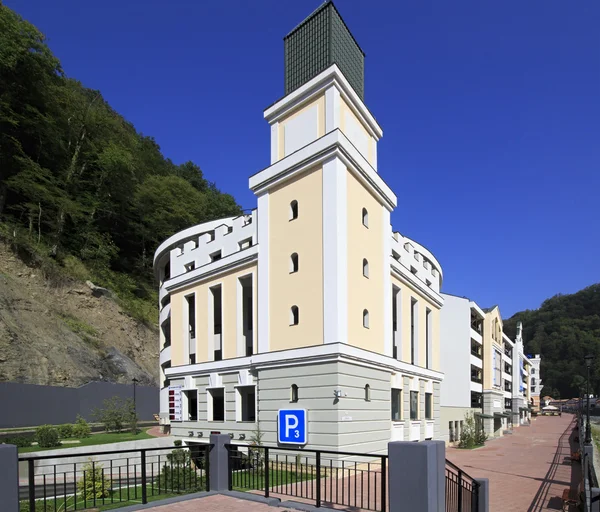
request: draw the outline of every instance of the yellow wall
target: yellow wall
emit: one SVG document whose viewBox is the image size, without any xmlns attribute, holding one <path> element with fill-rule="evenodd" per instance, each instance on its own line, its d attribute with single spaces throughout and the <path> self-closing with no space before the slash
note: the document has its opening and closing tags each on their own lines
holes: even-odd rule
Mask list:
<svg viewBox="0 0 600 512">
<path fill-rule="evenodd" d="M 375 156 L 375 145 L 376 143 L 374 139 L 369 133 L 365 127 L 364 123 L 356 116 L 352 110 L 348 105 L 343 98 L 341 98 L 340 119 L 340 128 L 342 132 L 346 133 L 346 128 L 345 124 L 346 116 L 350 116 L 356 120 L 356 121 L 361 127 L 364 134 L 368 139 L 368 155 L 362 155 L 374 166 Z"/>
<path fill-rule="evenodd" d="M 209 280 L 183 289 L 172 294 L 171 301 L 171 355 L 172 367 L 189 363 L 183 359 L 185 355 L 184 344 L 185 326 L 183 325 L 184 317 L 184 308 L 188 306 L 185 301 L 185 296 L 195 293 L 196 297 L 196 363 L 211 361 L 214 359 L 213 354 L 209 354 L 209 322 L 212 322 L 212 315 L 209 319 L 209 296 L 211 287 L 221 285 L 222 299 L 222 337 L 223 359 L 233 358 L 245 355 L 245 353 L 238 354 L 237 346 L 238 326 L 238 310 L 237 305 L 238 279 L 250 275 L 254 275 L 253 298 L 253 335 L 254 352 L 257 352 L 257 337 L 256 264 L 254 263 Z"/>
<path fill-rule="evenodd" d="M 483 349 L 484 353 L 483 364 L 483 389 L 500 389 L 493 386 L 493 350 L 498 349 L 501 355 L 503 354 L 502 327 L 502 321 L 498 308 L 495 308 L 491 311 L 486 313 L 483 325 Z M 503 362 L 500 367 L 503 369 Z"/>
<path fill-rule="evenodd" d="M 270 351 L 311 346 L 323 343 L 323 299 L 322 216 L 322 168 L 317 168 L 301 175 L 272 190 L 269 195 L 269 333 Z M 290 308 L 296 304 L 299 309 L 299 325 L 290 326 Z M 290 257 L 293 252 L 299 255 L 299 269 L 297 273 L 290 274 Z M 298 201 L 298 219 L 289 221 L 290 203 L 294 200 Z"/>
<path fill-rule="evenodd" d="M 418 365 L 422 367 L 426 366 L 426 310 L 431 309 L 431 324 L 432 350 L 430 368 L 434 370 L 440 370 L 440 310 L 436 305 L 416 288 L 410 284 L 397 278 L 396 276 L 392 276 L 392 284 L 400 289 L 400 314 L 398 318 L 399 326 L 399 332 L 401 337 L 402 351 L 400 355 L 401 360 L 408 363 L 411 362 L 410 352 L 411 322 L 411 299 L 417 299 L 418 304 L 417 327 L 418 325 L 417 334 L 416 346 L 418 350 Z"/>
<path fill-rule="evenodd" d="M 287 114 L 278 121 L 278 160 L 283 158 L 285 154 L 284 150 L 285 124 L 315 105 L 317 105 L 318 117 L 318 137 L 325 135 L 325 95 L 323 94 L 312 101 L 298 108 Z"/>
<path fill-rule="evenodd" d="M 383 313 L 384 309 L 383 238 L 386 232 L 383 225 L 383 207 L 378 202 L 351 173 L 347 171 L 347 224 L 348 260 L 348 343 L 358 347 L 380 353 L 384 353 L 384 322 Z M 363 327 L 363 309 L 369 310 L 369 329 Z M 367 258 L 369 265 L 369 278 L 363 277 L 363 258 Z M 362 225 L 362 208 L 368 209 L 368 228 Z"/>
</svg>

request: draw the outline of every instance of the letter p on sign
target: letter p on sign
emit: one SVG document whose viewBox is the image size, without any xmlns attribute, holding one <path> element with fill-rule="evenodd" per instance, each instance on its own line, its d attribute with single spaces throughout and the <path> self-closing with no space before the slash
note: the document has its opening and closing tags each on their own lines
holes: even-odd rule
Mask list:
<svg viewBox="0 0 600 512">
<path fill-rule="evenodd" d="M 307 444 L 307 411 L 303 409 L 287 409 L 278 411 L 278 442 L 282 444 L 288 444 L 303 445 Z"/>
</svg>

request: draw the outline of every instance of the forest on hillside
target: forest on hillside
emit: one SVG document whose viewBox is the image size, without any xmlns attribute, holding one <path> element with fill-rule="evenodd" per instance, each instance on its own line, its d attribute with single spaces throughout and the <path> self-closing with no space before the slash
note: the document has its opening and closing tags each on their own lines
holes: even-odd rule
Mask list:
<svg viewBox="0 0 600 512">
<path fill-rule="evenodd" d="M 92 278 L 129 299 L 130 309 L 143 308 L 135 299 L 152 299 L 153 289 L 151 267 L 154 250 L 166 238 L 179 230 L 204 221 L 242 213 L 233 197 L 220 192 L 214 184 L 206 180 L 197 164 L 190 162 L 178 165 L 163 156 L 157 143 L 152 137 L 137 132 L 133 125 L 112 109 L 99 91 L 87 88 L 75 79 L 66 76 L 58 60 L 49 49 L 41 32 L 0 2 L 0 236 L 50 276 L 68 275 L 80 278 Z M 147 311 L 137 311 L 143 319 L 156 307 L 154 301 Z"/>
<path fill-rule="evenodd" d="M 522 321 L 525 350 L 527 354 L 541 354 L 541 376 L 544 386 L 541 395 L 550 395 L 556 398 L 568 398 L 580 396 L 586 389 L 587 371 L 583 357 L 589 353 L 595 357 L 591 370 L 590 380 L 591 392 L 598 396 L 600 392 L 600 284 L 595 284 L 573 294 L 559 294 L 544 301 L 539 309 L 520 311 L 504 322 L 504 330 L 508 336 L 514 339 L 517 321 Z"/>
</svg>

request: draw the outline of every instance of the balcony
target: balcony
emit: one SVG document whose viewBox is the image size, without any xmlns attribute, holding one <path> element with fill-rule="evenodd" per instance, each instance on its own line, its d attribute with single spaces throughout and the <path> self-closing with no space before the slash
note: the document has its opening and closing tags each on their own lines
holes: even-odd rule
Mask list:
<svg viewBox="0 0 600 512">
<path fill-rule="evenodd" d="M 160 365 L 162 366 L 166 363 L 171 361 L 171 345 L 169 345 L 165 347 L 160 351 L 159 360 Z"/>
<path fill-rule="evenodd" d="M 473 392 L 471 392 L 471 407 L 474 408 L 482 408 L 483 404 L 483 401 L 481 393 Z"/>
<path fill-rule="evenodd" d="M 512 366 L 508 364 L 505 363 L 504 370 L 505 373 L 512 376 Z"/>
<path fill-rule="evenodd" d="M 505 382 L 504 386 L 504 390 L 507 392 L 512 392 L 512 383 L 506 382 Z"/>
<path fill-rule="evenodd" d="M 481 369 L 476 367 L 472 365 L 471 368 L 471 382 L 477 383 L 480 384 L 482 383 L 482 373 Z"/>
<path fill-rule="evenodd" d="M 159 316 L 159 325 L 163 325 L 165 321 L 169 319 L 170 318 L 171 310 L 171 305 L 169 301 L 161 310 Z"/>
</svg>

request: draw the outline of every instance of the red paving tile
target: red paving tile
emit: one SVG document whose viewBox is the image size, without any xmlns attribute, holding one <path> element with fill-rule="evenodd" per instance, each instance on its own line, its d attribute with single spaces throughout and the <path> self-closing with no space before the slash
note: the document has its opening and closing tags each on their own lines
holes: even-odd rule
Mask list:
<svg viewBox="0 0 600 512">
<path fill-rule="evenodd" d="M 488 478 L 490 482 L 490 512 L 533 512 L 545 510 L 562 510 L 562 493 L 565 488 L 570 487 L 576 488 L 581 480 L 581 468 L 579 464 L 571 464 L 570 455 L 576 448 L 572 448 L 573 429 L 575 425 L 573 415 L 564 414 L 560 417 L 556 416 L 539 417 L 531 421 L 531 426 L 522 426 L 514 429 L 514 433 L 499 439 L 489 441 L 484 447 L 473 450 L 447 449 L 446 457 L 474 478 Z"/>
<path fill-rule="evenodd" d="M 275 509 L 269 505 L 222 495 L 213 495 L 208 497 L 189 500 L 171 504 L 154 507 L 146 510 L 149 512 L 198 512 L 202 511 L 217 512 L 272 512 L 276 510 L 282 511 L 286 509 Z"/>
</svg>

